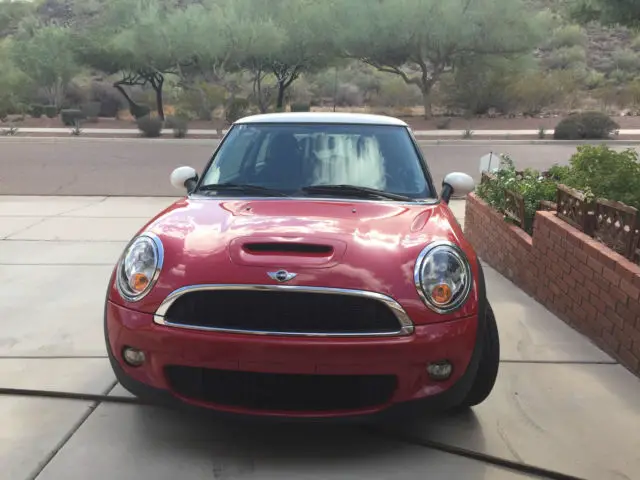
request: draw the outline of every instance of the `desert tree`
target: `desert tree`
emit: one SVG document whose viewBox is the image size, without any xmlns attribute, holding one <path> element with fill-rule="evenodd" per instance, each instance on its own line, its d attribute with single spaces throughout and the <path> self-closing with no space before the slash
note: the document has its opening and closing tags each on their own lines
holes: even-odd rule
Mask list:
<svg viewBox="0 0 640 480">
<path fill-rule="evenodd" d="M 155 92 L 157 113 L 160 118 L 164 120 L 163 89 L 166 75 L 177 73 L 177 65 L 180 60 L 175 56 L 179 49 L 175 44 L 175 38 L 168 29 L 172 25 L 171 18 L 177 13 L 164 2 L 159 0 L 114 0 L 107 4 L 99 16 L 77 34 L 75 52 L 84 64 L 109 75 L 120 74 L 121 78 L 114 83 L 114 87 L 119 90 L 129 103 L 131 112 L 136 118 L 148 113 L 146 109 L 136 104 L 126 91 L 124 86 L 150 86 Z"/>
<path fill-rule="evenodd" d="M 16 66 L 44 91 L 51 105 L 61 106 L 67 86 L 79 70 L 78 64 L 75 60 L 72 48 L 72 35 L 69 28 L 54 25 L 50 25 L 34 30 L 32 37 L 24 34 L 17 36 L 12 43 L 12 58 Z"/>
<path fill-rule="evenodd" d="M 287 89 L 303 74 L 319 71 L 331 65 L 337 54 L 336 44 L 338 24 L 335 20 L 335 0 L 277 0 L 258 2 L 247 0 L 236 0 L 237 4 L 244 7 L 242 17 L 249 21 L 248 28 L 252 32 L 251 43 L 243 59 L 243 66 L 251 72 L 258 91 L 262 91 L 264 79 L 268 76 L 273 78 L 276 95 L 275 105 L 278 110 L 283 108 Z"/>
<path fill-rule="evenodd" d="M 356 2 L 348 0 L 339 0 L 336 17 L 341 24 L 341 42 L 344 55 L 358 59 L 382 71 L 400 76 L 407 84 L 416 86 L 422 94 L 425 117 L 431 117 L 432 91 L 444 73 L 453 69 L 458 62 L 465 57 L 494 56 L 508 56 L 532 51 L 541 37 L 541 30 L 536 28 L 535 19 L 521 0 L 387 0 L 378 0 L 374 2 Z"/>
</svg>

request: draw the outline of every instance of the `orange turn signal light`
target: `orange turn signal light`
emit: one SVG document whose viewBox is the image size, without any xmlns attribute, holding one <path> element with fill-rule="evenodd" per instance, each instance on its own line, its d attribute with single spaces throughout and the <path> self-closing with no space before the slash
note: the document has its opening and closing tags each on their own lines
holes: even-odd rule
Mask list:
<svg viewBox="0 0 640 480">
<path fill-rule="evenodd" d="M 445 283 L 436 285 L 432 290 L 431 295 L 433 301 L 438 304 L 446 304 L 451 300 L 452 296 L 452 292 L 450 287 Z"/>
<path fill-rule="evenodd" d="M 142 292 L 149 284 L 149 280 L 145 274 L 139 273 L 135 273 L 131 279 L 131 286 L 134 291 L 138 292 Z"/>
</svg>

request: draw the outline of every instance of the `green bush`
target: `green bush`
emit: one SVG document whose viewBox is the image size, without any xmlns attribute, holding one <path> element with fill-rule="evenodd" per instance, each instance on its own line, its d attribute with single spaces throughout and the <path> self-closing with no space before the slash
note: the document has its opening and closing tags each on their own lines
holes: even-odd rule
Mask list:
<svg viewBox="0 0 640 480">
<path fill-rule="evenodd" d="M 56 106 L 51 105 L 48 105 L 44 106 L 44 115 L 51 119 L 55 118 L 58 114 L 58 110 Z"/>
<path fill-rule="evenodd" d="M 189 88 L 184 89 L 178 94 L 175 105 L 177 110 L 187 113 L 200 120 L 210 121 L 212 118 L 212 114 L 215 109 L 224 103 L 226 94 L 225 89 L 218 85 L 209 84 L 205 82 L 201 82 Z"/>
<path fill-rule="evenodd" d="M 587 54 L 585 48 L 580 46 L 574 46 L 572 47 L 563 47 L 553 51 L 545 60 L 546 66 L 551 69 L 557 69 L 566 70 L 586 63 L 587 59 Z"/>
<path fill-rule="evenodd" d="M 634 73 L 640 70 L 640 57 L 637 53 L 632 50 L 628 49 L 619 49 L 614 52 L 612 56 L 613 61 L 616 69 L 626 72 Z"/>
<path fill-rule="evenodd" d="M 173 134 L 174 138 L 182 138 L 186 137 L 188 130 L 188 119 L 178 116 L 174 116 L 170 117 L 167 117 L 165 121 L 165 127 L 173 129 Z"/>
<path fill-rule="evenodd" d="M 249 101 L 245 98 L 240 97 L 236 97 L 230 101 L 225 110 L 225 117 L 226 121 L 230 124 L 241 118 L 246 115 L 250 106 Z"/>
<path fill-rule="evenodd" d="M 101 102 L 89 102 L 82 105 L 80 110 L 88 121 L 97 123 L 101 108 Z"/>
<path fill-rule="evenodd" d="M 45 107 L 43 105 L 35 104 L 30 106 L 30 116 L 33 118 L 41 118 L 44 113 L 44 109 Z"/>
<path fill-rule="evenodd" d="M 559 97 L 557 86 L 551 77 L 540 72 L 534 74 L 522 75 L 506 88 L 505 92 L 507 96 L 511 97 L 523 113 L 532 116 L 540 114 L 544 108 L 548 107 L 554 103 Z"/>
<path fill-rule="evenodd" d="M 77 109 L 66 109 L 60 111 L 60 116 L 62 123 L 66 126 L 75 126 L 77 121 L 83 120 L 86 118 L 81 110 Z"/>
<path fill-rule="evenodd" d="M 559 182 L 581 191 L 590 196 L 621 202 L 640 209 L 640 165 L 638 154 L 633 148 L 620 152 L 614 150 L 605 145 L 595 146 L 585 145 L 577 147 L 577 153 L 571 158 L 569 166 L 555 166 L 550 172 L 554 179 Z"/>
<path fill-rule="evenodd" d="M 164 122 L 159 118 L 148 115 L 137 119 L 137 125 L 143 136 L 149 138 L 156 138 L 161 136 L 163 125 Z"/>
<path fill-rule="evenodd" d="M 495 179 L 479 185 L 476 190 L 477 195 L 484 200 L 495 209 L 501 212 L 505 212 L 505 190 L 511 190 L 523 196 L 525 211 L 525 223 L 522 227 L 527 233 L 532 234 L 535 214 L 539 209 L 541 201 L 555 201 L 557 188 L 556 182 L 552 179 L 543 177 L 540 172 L 530 169 L 520 173 L 516 171 L 514 164 L 510 157 L 503 155 L 501 164 L 502 168 L 494 174 Z"/>
<path fill-rule="evenodd" d="M 577 153 L 572 156 L 568 165 L 553 165 L 544 176 L 532 169 L 517 173 L 512 160 L 507 156 L 502 156 L 501 169 L 494 173 L 495 179 L 480 184 L 476 190 L 477 195 L 498 211 L 505 212 L 505 190 L 511 190 L 523 196 L 525 208 L 525 221 L 524 230 L 531 234 L 533 230 L 533 222 L 541 201 L 556 201 L 557 184 L 563 184 L 582 192 L 590 199 L 601 198 L 621 202 L 640 209 L 640 163 L 638 153 L 633 149 L 618 152 L 605 145 L 595 146 L 586 145 L 577 147 Z"/>
<path fill-rule="evenodd" d="M 308 103 L 292 103 L 290 109 L 291 107 L 291 112 L 310 112 L 311 108 L 310 104 Z"/>
<path fill-rule="evenodd" d="M 588 39 L 586 32 L 578 25 L 570 25 L 561 28 L 555 31 L 548 44 L 549 47 L 555 49 L 565 47 L 586 46 Z"/>
<path fill-rule="evenodd" d="M 452 122 L 452 118 L 450 117 L 444 117 L 446 118 L 439 119 L 436 123 L 436 128 L 439 130 L 445 130 L 450 128 Z"/>
<path fill-rule="evenodd" d="M 618 124 L 605 114 L 600 112 L 585 112 L 578 114 L 570 115 L 559 122 L 555 129 L 554 138 L 558 140 L 606 139 L 610 138 L 611 134 L 620 128 Z"/>
</svg>

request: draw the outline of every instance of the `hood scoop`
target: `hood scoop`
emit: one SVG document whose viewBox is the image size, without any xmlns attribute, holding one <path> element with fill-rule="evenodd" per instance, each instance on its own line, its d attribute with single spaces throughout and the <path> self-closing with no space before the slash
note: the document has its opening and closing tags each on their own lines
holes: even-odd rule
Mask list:
<svg viewBox="0 0 640 480">
<path fill-rule="evenodd" d="M 238 265 L 259 266 L 274 268 L 286 268 L 290 267 L 325 268 L 335 265 L 341 260 L 347 247 L 345 242 L 335 239 L 327 239 L 314 236 L 310 238 L 300 237 L 251 237 L 239 237 L 229 243 L 229 254 L 232 261 Z"/>
<path fill-rule="evenodd" d="M 330 256 L 334 250 L 333 246 L 328 245 L 293 242 L 263 242 L 259 243 L 247 243 L 243 245 L 243 249 L 248 253 L 254 255 L 285 255 Z"/>
</svg>

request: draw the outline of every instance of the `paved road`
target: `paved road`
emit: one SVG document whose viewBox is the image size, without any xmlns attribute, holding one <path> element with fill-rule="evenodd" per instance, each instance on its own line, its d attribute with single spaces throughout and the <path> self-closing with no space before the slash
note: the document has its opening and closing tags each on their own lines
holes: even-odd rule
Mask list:
<svg viewBox="0 0 640 480">
<path fill-rule="evenodd" d="M 33 138 L 0 139 L 0 194 L 31 195 L 85 195 L 176 196 L 167 179 L 174 168 L 181 165 L 190 165 L 200 170 L 210 157 L 218 140 L 168 140 L 71 138 L 45 139 Z M 519 167 L 543 169 L 555 163 L 566 163 L 575 150 L 575 145 L 522 144 L 497 142 L 453 143 L 442 145 L 426 142 L 421 142 L 437 185 L 441 184 L 443 176 L 452 171 L 463 171 L 478 178 L 478 164 L 480 157 L 491 151 L 510 154 Z"/>
</svg>

